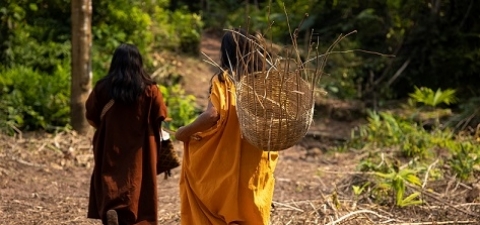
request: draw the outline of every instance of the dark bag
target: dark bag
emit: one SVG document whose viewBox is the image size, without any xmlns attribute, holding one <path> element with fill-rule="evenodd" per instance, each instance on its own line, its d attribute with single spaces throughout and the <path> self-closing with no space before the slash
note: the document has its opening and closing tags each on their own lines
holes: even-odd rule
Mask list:
<svg viewBox="0 0 480 225">
<path fill-rule="evenodd" d="M 170 138 L 167 138 L 162 135 L 162 131 L 160 131 L 159 133 L 158 131 L 160 138 L 160 147 L 157 154 L 157 175 L 163 173 L 165 173 L 165 179 L 167 179 L 170 175 L 171 177 L 171 170 L 179 166 L 180 164 L 180 160 L 178 155 Z"/>
<path fill-rule="evenodd" d="M 149 124 L 151 124 L 151 128 L 157 143 L 158 141 L 157 154 L 157 163 L 156 167 L 157 175 L 162 174 L 160 173 L 165 173 L 165 179 L 171 176 L 171 170 L 179 166 L 180 164 L 180 160 L 176 151 L 170 138 L 162 137 L 162 124 L 157 122 L 157 118 L 150 118 L 150 111 L 152 103 L 150 101 L 149 116 L 148 114 L 149 120 Z"/>
</svg>

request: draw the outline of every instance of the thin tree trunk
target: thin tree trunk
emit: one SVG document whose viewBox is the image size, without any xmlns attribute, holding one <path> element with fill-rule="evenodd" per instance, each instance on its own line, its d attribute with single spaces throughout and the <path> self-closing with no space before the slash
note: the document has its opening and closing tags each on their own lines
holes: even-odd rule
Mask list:
<svg viewBox="0 0 480 225">
<path fill-rule="evenodd" d="M 245 28 L 249 33 L 250 31 L 250 21 L 251 23 L 249 16 L 250 18 L 250 14 L 249 10 L 250 12 L 249 5 L 250 5 L 249 0 L 246 0 L 245 3 L 246 10 L 245 15 Z"/>
<path fill-rule="evenodd" d="M 441 6 L 441 0 L 434 0 L 432 1 L 432 5 L 431 12 L 432 16 L 437 17 Z"/>
<path fill-rule="evenodd" d="M 70 110 L 71 124 L 74 130 L 81 134 L 86 134 L 91 129 L 85 117 L 85 102 L 91 90 L 92 71 L 91 70 L 91 49 L 92 39 L 91 28 L 92 6 L 92 0 L 72 0 L 71 5 L 72 13 L 71 17 L 72 23 L 71 53 L 72 57 L 71 62 L 71 95 Z"/>
</svg>

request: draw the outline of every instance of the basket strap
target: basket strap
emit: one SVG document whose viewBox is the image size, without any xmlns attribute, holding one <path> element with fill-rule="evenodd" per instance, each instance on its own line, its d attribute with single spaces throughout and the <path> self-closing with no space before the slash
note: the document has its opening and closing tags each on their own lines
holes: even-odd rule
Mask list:
<svg viewBox="0 0 480 225">
<path fill-rule="evenodd" d="M 103 120 L 103 118 L 106 113 L 113 105 L 115 101 L 112 98 L 103 108 L 101 112 L 100 119 L 101 120 Z"/>
</svg>

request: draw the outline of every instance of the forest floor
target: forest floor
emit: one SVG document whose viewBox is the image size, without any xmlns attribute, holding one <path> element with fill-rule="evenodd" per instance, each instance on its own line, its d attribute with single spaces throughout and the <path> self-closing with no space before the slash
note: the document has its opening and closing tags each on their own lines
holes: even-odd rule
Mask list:
<svg viewBox="0 0 480 225">
<path fill-rule="evenodd" d="M 357 182 L 361 173 L 357 171 L 357 166 L 364 156 L 358 152 L 348 151 L 340 152 L 333 150 L 350 137 L 351 130 L 365 122 L 358 114 L 360 104 L 329 99 L 318 102 L 315 113 L 316 117 L 308 134 L 298 145 L 280 152 L 280 159 L 275 173 L 276 181 L 271 221 L 273 225 L 289 224 L 480 224 L 480 203 L 467 203 L 466 198 L 472 195 L 478 196 L 478 188 L 452 179 L 428 184 L 427 192 L 422 195 L 425 204 L 403 208 L 381 205 L 362 200 L 352 193 L 352 185 Z M 93 158 L 90 144 L 91 135 L 81 136 L 71 132 L 65 132 L 50 134 L 36 132 L 19 134 L 14 137 L 0 135 L 0 225 L 33 224 L 75 224 L 84 225 L 101 223 L 86 218 L 90 177 L 93 167 Z M 207 96 L 208 81 L 214 72 L 212 67 L 189 58 L 178 57 L 176 66 L 177 72 L 183 75 L 183 81 L 187 92 L 196 96 L 200 107 L 204 107 Z M 178 186 L 180 169 L 175 169 L 168 180 L 158 175 L 159 205 L 159 224 L 180 224 Z M 219 37 L 216 35 L 204 35 L 201 50 L 218 62 Z M 181 156 L 182 150 L 181 143 L 176 142 L 175 146 Z"/>
</svg>

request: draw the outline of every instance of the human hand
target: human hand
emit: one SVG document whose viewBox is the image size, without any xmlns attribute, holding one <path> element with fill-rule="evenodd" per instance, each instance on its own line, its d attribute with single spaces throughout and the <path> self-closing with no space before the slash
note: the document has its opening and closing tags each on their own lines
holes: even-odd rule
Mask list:
<svg viewBox="0 0 480 225">
<path fill-rule="evenodd" d="M 199 141 L 203 138 L 199 135 L 195 134 L 190 137 L 197 141 Z"/>
</svg>

